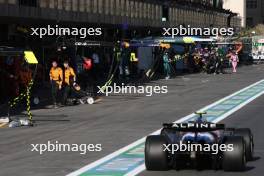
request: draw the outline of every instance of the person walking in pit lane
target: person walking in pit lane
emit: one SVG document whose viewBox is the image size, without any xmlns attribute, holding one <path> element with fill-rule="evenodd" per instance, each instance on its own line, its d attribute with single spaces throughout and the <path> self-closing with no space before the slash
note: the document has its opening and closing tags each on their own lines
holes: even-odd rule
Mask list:
<svg viewBox="0 0 264 176">
<path fill-rule="evenodd" d="M 69 66 L 69 62 L 68 61 L 64 61 L 64 70 L 65 68 L 64 73 L 64 91 L 62 103 L 64 105 L 66 105 L 67 99 L 70 93 L 71 89 L 71 85 L 75 86 L 76 84 L 76 75 L 73 68 Z"/>
<path fill-rule="evenodd" d="M 170 66 L 170 62 L 169 55 L 168 51 L 166 50 L 163 56 L 163 62 L 164 72 L 166 77 L 165 78 L 166 80 L 170 79 L 171 70 Z"/>
<path fill-rule="evenodd" d="M 60 91 L 62 87 L 63 73 L 62 69 L 60 67 L 59 68 L 57 63 L 58 62 L 54 61 L 52 62 L 52 66 L 50 70 L 50 77 L 51 87 L 52 99 L 54 107 L 54 108 L 58 108 L 57 105 L 58 99 L 57 101 L 58 95 L 59 89 Z"/>
<path fill-rule="evenodd" d="M 238 53 L 237 55 L 236 50 L 232 50 L 230 54 L 227 55 L 227 57 L 229 57 L 231 62 L 232 62 L 233 73 L 237 73 L 237 66 L 239 62 Z"/>
</svg>

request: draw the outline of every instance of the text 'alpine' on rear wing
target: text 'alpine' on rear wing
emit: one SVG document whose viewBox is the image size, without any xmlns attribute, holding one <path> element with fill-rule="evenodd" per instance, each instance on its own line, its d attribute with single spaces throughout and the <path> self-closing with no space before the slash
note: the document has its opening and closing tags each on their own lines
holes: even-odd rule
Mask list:
<svg viewBox="0 0 264 176">
<path fill-rule="evenodd" d="M 166 123 L 162 125 L 164 126 L 163 127 L 168 129 L 172 129 L 178 131 L 184 131 L 199 132 L 214 131 L 219 130 L 223 130 L 225 129 L 225 125 L 224 124 L 206 123 Z"/>
</svg>

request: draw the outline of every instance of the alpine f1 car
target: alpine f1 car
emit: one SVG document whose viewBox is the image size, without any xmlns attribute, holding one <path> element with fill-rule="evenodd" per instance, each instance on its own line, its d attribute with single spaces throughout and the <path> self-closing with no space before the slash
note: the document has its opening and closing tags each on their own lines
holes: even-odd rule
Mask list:
<svg viewBox="0 0 264 176">
<path fill-rule="evenodd" d="M 168 124 L 163 124 L 163 128 L 161 131 L 160 135 L 154 135 L 146 137 L 145 150 L 145 161 L 146 169 L 150 171 L 165 171 L 170 169 L 174 169 L 178 170 L 183 168 L 190 167 L 198 169 L 202 169 L 204 167 L 217 170 L 222 169 L 225 171 L 243 171 L 246 167 L 246 162 L 252 160 L 254 147 L 253 136 L 250 129 L 246 128 L 226 128 L 224 124 L 217 124 L 208 122 L 201 117 L 206 113 L 196 113 L 200 116 L 195 121 L 177 124 L 176 123 Z"/>
</svg>

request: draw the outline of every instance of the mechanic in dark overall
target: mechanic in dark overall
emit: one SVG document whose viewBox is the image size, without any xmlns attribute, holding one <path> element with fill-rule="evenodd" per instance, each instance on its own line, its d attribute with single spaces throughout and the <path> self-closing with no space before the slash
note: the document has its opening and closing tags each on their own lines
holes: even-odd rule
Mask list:
<svg viewBox="0 0 264 176">
<path fill-rule="evenodd" d="M 224 74 L 224 62 L 225 54 L 223 48 L 217 48 L 217 51 L 216 64 L 215 74 Z"/>
<path fill-rule="evenodd" d="M 129 44 L 125 42 L 124 42 L 121 54 L 120 67 L 120 72 L 121 80 L 125 81 L 126 83 L 130 78 L 130 70 L 129 66 L 130 62 L 130 56 L 131 52 L 129 48 Z"/>
</svg>

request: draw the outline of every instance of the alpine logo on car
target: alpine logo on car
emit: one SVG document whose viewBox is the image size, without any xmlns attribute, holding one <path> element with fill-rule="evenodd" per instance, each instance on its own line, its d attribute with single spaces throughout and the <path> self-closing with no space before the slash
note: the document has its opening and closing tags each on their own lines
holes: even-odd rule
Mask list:
<svg viewBox="0 0 264 176">
<path fill-rule="evenodd" d="M 200 129 L 202 128 L 206 128 L 210 129 L 211 128 L 215 128 L 217 127 L 216 124 L 210 123 L 182 123 L 178 124 L 177 123 L 173 124 L 173 127 L 176 128 L 184 129 L 189 128 L 196 128 Z"/>
</svg>

